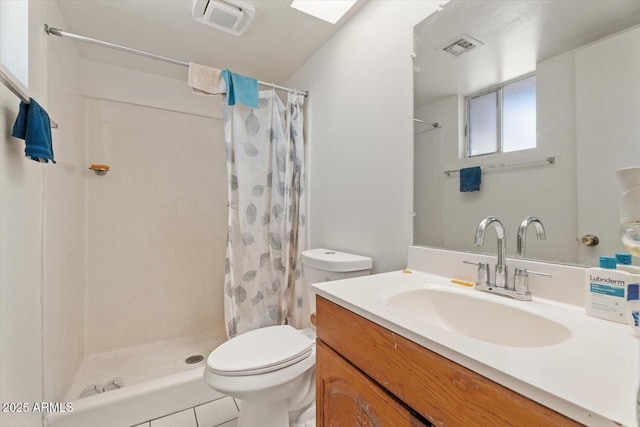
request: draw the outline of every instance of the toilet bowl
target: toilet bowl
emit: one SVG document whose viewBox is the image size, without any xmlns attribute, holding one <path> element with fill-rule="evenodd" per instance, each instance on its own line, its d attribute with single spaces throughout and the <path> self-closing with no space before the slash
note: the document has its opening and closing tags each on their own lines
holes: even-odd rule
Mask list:
<svg viewBox="0 0 640 427">
<path fill-rule="evenodd" d="M 310 330 L 299 331 L 288 325 L 265 327 L 248 332 L 225 342 L 210 354 L 204 374 L 205 382 L 214 389 L 239 400 L 240 410 L 237 427 L 282 427 L 290 425 L 290 411 L 302 413 L 314 404 L 315 396 L 315 334 Z M 306 420 L 300 420 L 303 426 Z M 297 416 L 293 421 L 298 422 Z"/>
<path fill-rule="evenodd" d="M 315 427 L 315 328 L 298 330 L 288 325 L 277 325 L 250 331 L 235 337 L 219 346 L 208 356 L 203 380 L 213 389 L 237 399 L 240 409 L 237 427 Z M 369 258 L 323 249 L 316 249 L 303 252 L 302 257 L 304 285 L 310 298 L 310 305 L 315 312 L 315 297 L 309 285 L 318 282 L 370 274 L 371 262 Z"/>
</svg>

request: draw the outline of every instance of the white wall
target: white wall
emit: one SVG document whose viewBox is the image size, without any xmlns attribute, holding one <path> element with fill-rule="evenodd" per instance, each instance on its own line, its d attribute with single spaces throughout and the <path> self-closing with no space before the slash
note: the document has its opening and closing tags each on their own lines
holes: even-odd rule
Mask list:
<svg viewBox="0 0 640 427">
<path fill-rule="evenodd" d="M 635 28 L 585 47 L 576 51 L 576 94 L 577 118 L 578 162 L 580 166 L 578 177 L 579 222 L 580 234 L 594 233 L 600 237 L 599 253 L 584 247 L 581 256 L 591 264 L 597 264 L 597 254 L 610 256 L 624 250 L 618 238 L 619 223 L 618 208 L 622 192 L 614 173 L 617 169 L 640 165 L 640 121 L 637 114 L 640 109 L 640 28 Z"/>
<path fill-rule="evenodd" d="M 215 114 L 221 102 L 219 97 L 201 97 L 190 92 L 185 82 L 97 63 L 85 62 L 83 66 L 83 87 L 87 96 L 87 163 L 107 163 L 112 169 L 106 176 L 87 175 L 86 353 L 90 354 L 158 340 L 223 328 L 223 283 L 227 220 L 227 200 L 223 120 L 166 110 L 190 108 L 192 113 Z M 104 100 L 103 95 L 119 101 Z"/>
<path fill-rule="evenodd" d="M 531 196 L 543 193 L 535 211 L 544 222 L 547 232 L 547 241 L 537 241 L 533 230 L 529 231 L 527 242 L 527 257 L 560 262 L 584 264 L 584 260 L 580 260 L 579 249 L 577 219 L 578 182 L 576 176 L 579 164 L 576 157 L 576 104 L 575 81 L 575 52 L 568 52 L 537 64 L 536 76 L 537 82 L 537 133 L 538 143 L 544 152 L 556 157 L 556 164 L 540 169 L 547 172 L 541 180 L 531 182 L 522 194 L 527 195 L 535 202 L 537 197 Z"/>
<path fill-rule="evenodd" d="M 371 1 L 335 35 L 288 81 L 289 85 L 310 91 L 307 107 L 307 142 L 309 149 L 309 206 L 310 246 L 331 248 L 373 257 L 374 273 L 402 268 L 406 263 L 407 246 L 412 242 L 413 123 L 412 64 L 413 26 L 436 9 L 439 1 Z"/>
<path fill-rule="evenodd" d="M 443 216 L 443 182 L 445 178 L 442 165 L 446 145 L 456 144 L 458 139 L 459 115 L 459 100 L 457 95 L 453 95 L 442 100 L 416 109 L 415 117 L 425 121 L 438 123 L 440 128 L 434 129 L 425 125 L 415 125 L 416 130 L 430 129 L 428 131 L 414 134 L 414 209 L 415 213 L 414 222 L 414 244 L 436 247 L 442 247 L 444 243 L 444 222 L 447 218 Z"/>
<path fill-rule="evenodd" d="M 187 78 L 187 68 L 176 66 L 180 72 L 184 73 L 183 79 L 175 79 L 98 62 L 86 60 L 81 60 L 80 72 L 82 91 L 87 97 L 104 99 L 178 112 L 222 119 L 222 101 L 220 96 L 205 96 L 195 95 L 186 84 Z M 153 63 L 158 61 L 147 59 Z M 68 39 L 65 43 L 69 43 Z"/>
<path fill-rule="evenodd" d="M 22 141 L 9 137 L 18 110 L 15 96 L 0 84 L 2 116 L 0 127 L 2 142 L 0 149 L 0 192 L 2 199 L 0 206 L 0 373 L 0 402 L 27 402 L 40 401 L 42 397 L 41 334 L 41 256 L 42 204 L 43 166 L 24 159 L 24 146 Z M 0 413 L 0 424 L 10 426 L 39 426 L 39 415 Z"/>
<path fill-rule="evenodd" d="M 43 238 L 43 265 L 44 399 L 50 401 L 62 401 L 84 354 L 83 342 L 84 332 L 84 203 L 85 152 L 84 100 L 79 89 L 79 58 L 74 45 L 58 38 L 44 36 L 42 29 L 45 23 L 62 28 L 66 26 L 54 2 L 31 2 L 31 9 L 38 17 L 31 22 L 31 27 L 41 36 L 44 49 L 43 56 L 46 60 L 46 81 L 49 111 L 60 127 L 53 131 L 56 166 L 44 167 L 45 183 L 43 190 L 44 209 Z"/>
<path fill-rule="evenodd" d="M 0 316 L 0 402 L 36 402 L 61 399 L 63 391 L 74 372 L 82 353 L 82 293 L 77 294 L 82 285 L 82 185 L 79 171 L 50 164 L 42 165 L 24 157 L 24 142 L 9 136 L 18 111 L 19 100 L 2 86 L 0 90 L 2 108 L 0 158 L 0 274 L 1 281 Z M 54 149 L 57 161 L 75 163 L 83 157 L 81 146 L 83 123 L 75 117 L 81 107 L 72 75 L 66 75 L 68 62 L 74 60 L 73 51 L 58 52 L 43 31 L 44 22 L 62 24 L 55 2 L 31 1 L 29 7 L 29 94 L 45 107 L 61 127 L 53 131 Z M 42 413 L 20 414 L 0 413 L 0 424 L 4 426 L 40 426 Z"/>
<path fill-rule="evenodd" d="M 537 149 L 460 160 L 460 149 L 463 139 L 463 97 L 454 95 L 438 102 L 416 109 L 416 117 L 442 124 L 442 162 L 436 166 L 421 164 L 415 168 L 437 167 L 440 181 L 417 181 L 415 185 L 417 217 L 434 215 L 430 212 L 421 212 L 417 208 L 434 210 L 442 215 L 443 248 L 495 253 L 495 238 L 488 237 L 482 250 L 474 246 L 474 238 L 477 225 L 487 215 L 497 216 L 506 228 L 508 254 L 515 254 L 518 224 L 527 216 L 532 215 L 541 219 L 547 231 L 547 241 L 536 241 L 533 231 L 527 240 L 527 256 L 531 258 L 550 259 L 572 263 L 578 262 L 576 204 L 576 165 L 574 52 L 570 52 L 539 63 L 537 67 Z M 543 159 L 552 155 L 556 157 L 556 164 L 531 167 L 518 167 L 483 170 L 480 192 L 463 193 L 459 192 L 459 175 L 444 176 L 444 171 L 479 165 L 491 165 L 506 162 Z M 424 240 L 426 226 L 416 227 L 416 241 Z M 440 206 L 437 199 L 434 195 L 440 184 L 442 193 Z M 433 239 L 427 239 L 427 244 L 438 246 Z M 431 221 L 428 226 L 437 227 L 439 223 Z M 426 192 L 418 190 L 422 186 L 426 187 Z M 416 145 L 416 154 L 421 148 Z M 422 199 L 429 197 L 429 202 Z"/>
</svg>

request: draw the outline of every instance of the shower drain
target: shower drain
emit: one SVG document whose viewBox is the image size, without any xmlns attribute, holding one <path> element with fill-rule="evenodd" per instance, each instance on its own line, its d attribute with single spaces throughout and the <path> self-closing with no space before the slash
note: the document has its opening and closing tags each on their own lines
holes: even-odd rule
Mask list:
<svg viewBox="0 0 640 427">
<path fill-rule="evenodd" d="M 188 364 L 195 364 L 200 362 L 204 360 L 204 357 L 201 355 L 193 355 L 191 356 L 190 356 L 184 361 Z"/>
</svg>

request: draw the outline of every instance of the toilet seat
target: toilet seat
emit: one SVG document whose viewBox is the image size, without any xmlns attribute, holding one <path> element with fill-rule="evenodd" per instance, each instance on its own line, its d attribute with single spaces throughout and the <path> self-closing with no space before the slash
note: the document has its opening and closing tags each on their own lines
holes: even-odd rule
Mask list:
<svg viewBox="0 0 640 427">
<path fill-rule="evenodd" d="M 262 328 L 238 336 L 224 343 L 215 349 L 209 356 L 207 360 L 207 369 L 216 374 L 224 376 L 246 376 L 267 373 L 286 368 L 303 360 L 311 355 L 314 341 L 289 325 L 281 325 Z"/>
</svg>

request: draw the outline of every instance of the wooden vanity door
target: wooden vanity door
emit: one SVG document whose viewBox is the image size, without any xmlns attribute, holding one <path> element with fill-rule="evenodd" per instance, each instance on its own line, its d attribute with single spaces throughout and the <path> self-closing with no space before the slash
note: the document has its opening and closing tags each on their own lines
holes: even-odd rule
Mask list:
<svg viewBox="0 0 640 427">
<path fill-rule="evenodd" d="M 383 389 L 320 340 L 317 340 L 317 378 L 316 382 L 317 392 L 317 426 L 324 427 L 418 427 L 429 426 L 414 416 L 412 412 Z"/>
</svg>

